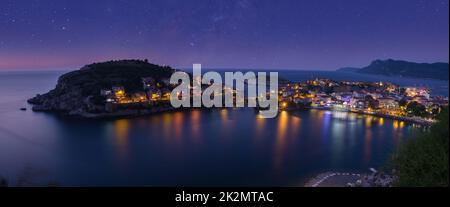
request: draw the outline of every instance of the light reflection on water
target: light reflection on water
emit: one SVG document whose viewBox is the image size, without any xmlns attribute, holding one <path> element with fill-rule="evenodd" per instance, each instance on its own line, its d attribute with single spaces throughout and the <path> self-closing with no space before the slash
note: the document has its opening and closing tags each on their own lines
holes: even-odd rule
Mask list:
<svg viewBox="0 0 450 207">
<path fill-rule="evenodd" d="M 265 127 L 266 119 L 261 116 L 258 116 L 257 114 L 256 119 L 255 136 L 256 140 L 257 138 L 262 136 L 265 130 L 264 131 Z"/>
<path fill-rule="evenodd" d="M 371 157 L 371 152 L 372 136 L 372 132 L 369 130 L 368 129 L 365 133 L 364 140 L 364 146 L 363 151 L 364 149 L 363 161 L 365 165 L 369 164 Z"/>
<path fill-rule="evenodd" d="M 183 127 L 184 117 L 184 113 L 180 112 L 176 112 L 174 115 L 174 133 L 175 131 L 174 137 L 177 141 L 178 142 L 182 139 L 183 133 Z"/>
<path fill-rule="evenodd" d="M 122 160 L 127 158 L 126 157 L 128 151 L 129 145 L 128 147 L 129 137 L 129 125 L 130 123 L 125 119 L 122 119 L 115 121 L 114 130 L 115 144 L 117 147 L 117 151 Z"/>
<path fill-rule="evenodd" d="M 365 171 L 369 167 L 376 167 L 382 165 L 394 149 L 417 131 L 411 124 L 385 118 L 381 119 L 372 116 L 340 112 L 318 111 L 283 112 L 273 119 L 262 119 L 251 109 L 220 109 L 208 111 L 197 110 L 181 112 L 165 113 L 131 119 L 83 121 L 62 119 L 50 114 L 19 111 L 17 107 L 23 105 L 23 101 L 37 93 L 48 90 L 56 81 L 57 75 L 52 75 L 49 80 L 35 82 L 32 78 L 0 87 L 1 93 L 15 100 L 1 100 L 0 113 L 9 121 L 0 123 L 0 174 L 13 180 L 25 164 L 32 163 L 33 167 L 48 171 L 52 179 L 64 185 L 154 185 L 158 186 L 185 185 L 252 185 L 293 186 L 318 173 L 331 170 L 344 171 Z M 16 97 L 17 92 L 25 86 L 31 89 L 20 97 Z M 16 86 L 18 90 L 4 90 Z M 41 83 L 49 83 L 42 89 Z"/>
<path fill-rule="evenodd" d="M 56 162 L 57 168 L 63 168 L 65 173 L 55 176 L 69 185 L 245 185 L 293 185 L 302 181 L 315 173 L 331 170 L 363 171 L 368 168 L 382 165 L 396 145 L 413 132 L 409 124 L 384 118 L 338 112 L 321 111 L 281 112 L 276 119 L 262 119 L 251 109 L 222 109 L 209 111 L 198 110 L 158 114 L 153 116 L 107 121 L 77 122 L 76 135 L 66 130 L 59 130 L 57 147 L 68 155 L 61 157 L 76 157 L 91 167 L 84 169 L 72 169 L 71 160 L 65 159 Z M 74 126 L 73 121 L 69 122 L 62 120 L 56 126 L 69 129 Z M 89 180 L 79 179 L 77 171 L 85 171 L 84 176 L 89 176 Z M 94 132 L 102 126 L 106 130 L 104 134 Z M 63 150 L 77 144 L 77 150 Z M 85 140 L 81 141 L 79 136 L 90 137 L 89 141 Z M 176 176 L 177 180 L 171 180 L 170 176 Z"/>
<path fill-rule="evenodd" d="M 274 148 L 275 146 L 274 155 L 274 168 L 278 171 L 279 171 L 282 165 L 283 158 L 284 152 L 285 154 L 286 137 L 288 129 L 288 125 L 289 117 L 286 111 L 281 111 L 278 117 L 277 128 L 277 135 L 275 139 L 275 143 Z"/>
<path fill-rule="evenodd" d="M 192 136 L 195 140 L 199 140 L 201 137 L 200 131 L 201 125 L 200 121 L 201 115 L 201 114 L 200 110 L 194 110 L 192 111 L 191 111 L 189 115 L 190 115 L 191 121 L 190 129 L 192 130 Z"/>
</svg>

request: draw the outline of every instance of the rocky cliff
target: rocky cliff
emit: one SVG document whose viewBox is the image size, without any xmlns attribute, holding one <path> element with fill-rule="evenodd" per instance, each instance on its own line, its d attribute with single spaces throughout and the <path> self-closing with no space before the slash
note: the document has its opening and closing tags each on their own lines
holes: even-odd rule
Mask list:
<svg viewBox="0 0 450 207">
<path fill-rule="evenodd" d="M 387 60 L 375 60 L 369 65 L 365 67 L 361 68 L 344 68 L 338 69 L 338 71 L 347 72 L 353 72 L 370 74 L 392 76 L 397 76 L 419 78 L 424 78 L 445 80 L 449 79 L 449 63 L 418 63 L 396 60 L 389 59 Z"/>
</svg>

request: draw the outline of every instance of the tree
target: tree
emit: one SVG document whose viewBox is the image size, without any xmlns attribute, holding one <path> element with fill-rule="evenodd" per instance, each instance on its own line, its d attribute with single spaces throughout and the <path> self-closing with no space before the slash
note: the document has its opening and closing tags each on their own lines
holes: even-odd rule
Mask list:
<svg viewBox="0 0 450 207">
<path fill-rule="evenodd" d="M 447 107 L 440 114 L 438 118 L 438 122 L 431 127 L 430 130 L 421 134 L 416 138 L 409 141 L 399 148 L 394 154 L 391 161 L 392 167 L 395 171 L 398 177 L 397 186 L 412 186 L 419 187 L 444 186 L 448 187 L 449 183 L 449 124 L 449 112 Z"/>
<path fill-rule="evenodd" d="M 404 107 L 406 107 L 408 102 L 406 99 L 401 99 L 399 102 L 399 106 Z"/>
<path fill-rule="evenodd" d="M 406 109 L 409 114 L 415 116 L 424 116 L 426 113 L 426 107 L 423 105 L 415 101 L 408 103 Z"/>
</svg>

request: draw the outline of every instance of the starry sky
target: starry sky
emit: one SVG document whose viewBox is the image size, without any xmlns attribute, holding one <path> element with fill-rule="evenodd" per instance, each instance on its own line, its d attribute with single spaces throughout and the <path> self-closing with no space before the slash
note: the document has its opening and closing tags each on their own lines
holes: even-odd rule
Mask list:
<svg viewBox="0 0 450 207">
<path fill-rule="evenodd" d="M 334 70 L 341 67 L 353 66 L 358 67 L 368 65 L 373 59 L 400 59 L 419 62 L 448 62 L 449 52 L 449 0 L 257 0 L 77 0 L 0 0 L 0 70 L 41 70 L 70 68 L 74 69 L 89 63 L 113 59 L 147 59 L 153 63 L 170 65 L 176 68 L 190 68 L 194 62 L 209 68 L 284 69 Z"/>
</svg>

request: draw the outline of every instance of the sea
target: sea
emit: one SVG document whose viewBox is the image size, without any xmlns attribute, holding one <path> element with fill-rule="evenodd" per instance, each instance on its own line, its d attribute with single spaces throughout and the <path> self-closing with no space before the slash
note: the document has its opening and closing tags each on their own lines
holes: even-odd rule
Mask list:
<svg viewBox="0 0 450 207">
<path fill-rule="evenodd" d="M 320 173 L 331 171 L 365 173 L 370 168 L 383 168 L 397 147 L 420 134 L 421 128 L 410 123 L 379 117 L 344 112 L 311 110 L 305 111 L 282 112 L 274 119 L 261 119 L 252 108 L 179 111 L 138 117 L 107 120 L 89 120 L 69 118 L 50 113 L 33 112 L 26 99 L 47 92 L 54 87 L 59 76 L 67 71 L 15 71 L 0 73 L 0 177 L 6 178 L 11 186 L 47 186 L 51 185 L 70 186 L 302 186 L 309 179 Z M 404 86 L 425 86 L 430 88 L 433 95 L 449 96 L 448 81 L 429 80 L 379 76 L 342 72 L 318 71 L 279 71 L 280 76 L 293 81 L 301 81 L 317 78 L 328 78 L 338 80 L 372 81 L 390 82 Z M 29 110 L 21 111 L 22 106 Z"/>
</svg>

